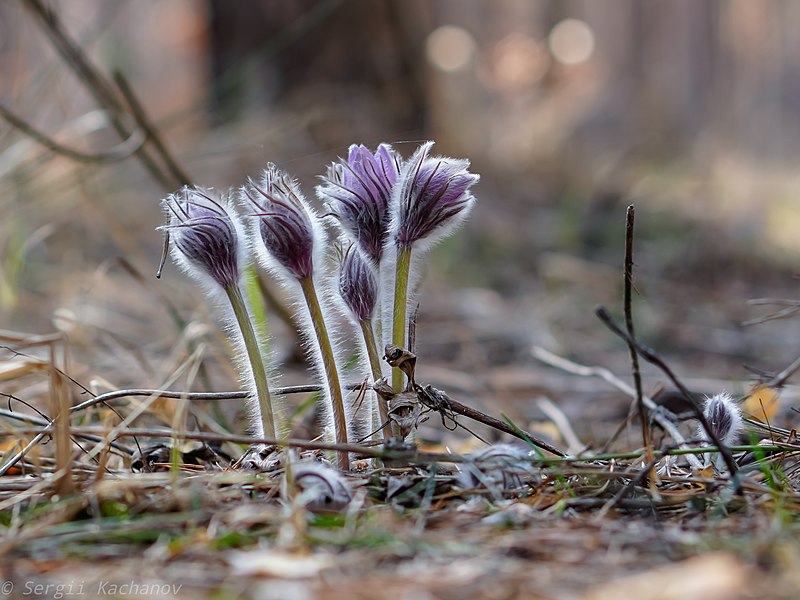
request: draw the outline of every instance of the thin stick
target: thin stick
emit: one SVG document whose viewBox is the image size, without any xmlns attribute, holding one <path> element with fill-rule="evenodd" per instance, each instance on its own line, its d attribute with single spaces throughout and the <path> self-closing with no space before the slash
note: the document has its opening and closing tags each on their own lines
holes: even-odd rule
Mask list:
<svg viewBox="0 0 800 600">
<path fill-rule="evenodd" d="M 635 338 L 632 310 L 633 249 L 635 214 L 635 208 L 632 204 L 627 207 L 624 267 L 624 287 L 623 302 L 626 330 L 631 338 Z M 631 366 L 636 394 L 636 400 L 641 426 L 643 446 L 649 459 L 652 460 L 652 447 L 649 429 L 649 420 L 643 400 L 642 381 L 637 352 L 634 346 L 628 343 L 631 360 Z"/>
<path fill-rule="evenodd" d="M 191 392 L 141 388 L 117 390 L 101 394 L 72 407 L 71 412 L 79 411 L 101 403 L 120 398 L 136 396 L 149 396 L 156 395 L 163 398 L 178 399 L 185 398 L 196 401 L 211 401 L 245 399 L 251 396 L 251 392 L 243 391 L 211 392 Z M 270 389 L 271 395 L 285 395 L 301 393 L 312 393 L 322 391 L 323 386 L 315 384 L 305 385 L 289 386 Z M 345 388 L 351 390 L 359 389 L 361 385 L 350 385 Z"/>
<path fill-rule="evenodd" d="M 552 400 L 544 396 L 538 399 L 537 404 L 540 410 L 551 420 L 561 433 L 562 437 L 567 443 L 567 451 L 573 455 L 581 454 L 586 449 L 586 445 L 581 442 L 571 425 L 566 415 Z"/>
<path fill-rule="evenodd" d="M 581 365 L 552 353 L 536 345 L 531 352 L 535 358 L 551 366 L 576 375 L 586 377 L 599 377 L 632 398 L 636 397 L 635 390 L 606 368 Z M 674 422 L 665 415 L 666 411 L 647 396 L 643 394 L 643 401 L 650 411 L 653 418 L 683 450 L 689 447 L 686 440 L 677 428 Z M 702 463 L 695 457 L 690 454 L 686 456 L 693 468 L 702 469 Z"/>
<path fill-rule="evenodd" d="M 50 423 L 47 419 L 31 415 L 16 412 L 4 409 L 0 409 L 0 417 L 2 417 L 31 424 L 49 427 Z M 116 442 L 112 442 L 110 446 L 126 454 L 131 455 L 135 452 L 132 447 Z M 93 442 L 103 441 L 100 436 L 86 434 L 88 435 L 73 436 L 77 438 Z M 40 430 L 35 433 L 40 433 Z"/>
<path fill-rule="evenodd" d="M 560 457 L 566 457 L 565 453 L 535 436 L 529 432 L 513 427 L 505 422 L 490 416 L 478 410 L 463 404 L 447 396 L 449 408 L 454 412 L 474 420 L 518 438 L 532 443 L 539 448 L 552 453 Z"/>
<path fill-rule="evenodd" d="M 110 111 L 111 124 L 123 139 L 130 138 L 131 132 L 119 117 L 125 112 L 112 87 L 99 71 L 92 65 L 78 44 L 69 37 L 57 15 L 40 0 L 25 0 L 25 4 L 39 20 L 45 32 L 58 52 L 76 74 L 85 84 L 86 88 L 99 104 Z M 172 190 L 175 186 L 147 152 L 145 147 L 141 146 L 134 153 L 154 178 L 167 190 Z"/>
<path fill-rule="evenodd" d="M 788 380 L 800 367 L 800 357 L 798 357 L 785 369 L 776 375 L 765 384 L 767 387 L 774 388 L 780 388 L 784 386 Z"/>
<path fill-rule="evenodd" d="M 105 151 L 90 153 L 80 151 L 57 142 L 50 137 L 35 128 L 23 119 L 14 113 L 2 103 L 0 103 L 0 115 L 12 126 L 25 135 L 54 153 L 76 161 L 89 163 L 106 164 L 120 161 L 128 158 L 141 148 L 146 139 L 141 130 L 137 130 L 121 143 Z"/>
<path fill-rule="evenodd" d="M 129 105 L 130 111 L 139 126 L 145 133 L 167 168 L 176 180 L 182 185 L 190 185 L 192 181 L 190 176 L 178 163 L 172 154 L 167 148 L 157 129 L 151 122 L 145 111 L 124 75 L 119 71 L 114 71 L 113 77 L 118 88 Z"/>
<path fill-rule="evenodd" d="M 672 371 L 653 350 L 644 346 L 617 325 L 605 307 L 601 306 L 594 310 L 599 319 L 613 332 L 624 340 L 633 345 L 638 353 L 647 361 L 661 369 L 681 393 L 688 402 L 697 419 L 712 442 L 718 449 L 724 460 L 731 475 L 732 481 L 736 490 L 740 489 L 740 482 L 735 476 L 738 469 L 729 448 L 721 442 L 689 390 L 679 381 Z"/>
</svg>

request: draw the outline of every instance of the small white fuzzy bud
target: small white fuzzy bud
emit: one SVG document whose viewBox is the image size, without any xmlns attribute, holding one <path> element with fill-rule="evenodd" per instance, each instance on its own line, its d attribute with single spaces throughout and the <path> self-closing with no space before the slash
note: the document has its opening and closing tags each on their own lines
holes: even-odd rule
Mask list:
<svg viewBox="0 0 800 600">
<path fill-rule="evenodd" d="M 738 405 L 730 394 L 724 392 L 706 398 L 703 413 L 713 432 L 722 444 L 726 446 L 733 445 L 737 440 L 744 423 L 741 411 Z M 698 426 L 698 438 L 707 443 L 711 443 L 708 434 L 703 427 Z M 719 453 L 714 463 L 717 469 L 722 472 L 726 469 L 723 457 Z M 710 463 L 710 458 L 707 454 L 705 462 Z"/>
</svg>

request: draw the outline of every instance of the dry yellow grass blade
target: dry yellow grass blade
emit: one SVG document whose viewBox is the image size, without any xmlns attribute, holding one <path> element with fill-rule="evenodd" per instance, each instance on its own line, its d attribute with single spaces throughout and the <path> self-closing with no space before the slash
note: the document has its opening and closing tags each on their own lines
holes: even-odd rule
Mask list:
<svg viewBox="0 0 800 600">
<path fill-rule="evenodd" d="M 50 369 L 46 363 L 34 359 L 26 358 L 14 358 L 8 360 L 0 361 L 0 382 L 9 381 L 35 372 Z"/>
</svg>

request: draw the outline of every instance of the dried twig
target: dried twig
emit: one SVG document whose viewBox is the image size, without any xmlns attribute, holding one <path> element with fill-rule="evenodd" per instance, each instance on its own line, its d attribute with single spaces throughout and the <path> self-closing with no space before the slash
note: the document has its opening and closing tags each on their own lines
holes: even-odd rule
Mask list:
<svg viewBox="0 0 800 600">
<path fill-rule="evenodd" d="M 25 4 L 37 18 L 51 41 L 54 47 L 76 74 L 85 83 L 86 88 L 99 104 L 109 110 L 110 124 L 124 140 L 131 136 L 131 130 L 123 121 L 122 116 L 125 112 L 111 85 L 106 79 L 90 62 L 81 48 L 67 33 L 57 15 L 40 0 L 25 0 Z M 167 190 L 174 189 L 174 184 L 148 153 L 146 147 L 142 145 L 134 151 L 134 154 L 157 181 Z"/>
<path fill-rule="evenodd" d="M 694 397 L 691 393 L 674 374 L 667 364 L 651 349 L 643 345 L 616 324 L 605 307 L 600 306 L 594 311 L 599 319 L 614 333 L 636 348 L 637 352 L 646 360 L 661 369 L 672 382 L 685 398 L 706 433 L 721 454 L 732 477 L 734 488 L 738 490 L 740 486 L 739 480 L 735 477 L 737 470 L 737 466 L 732 456 L 729 448 L 722 443 L 706 418 Z"/>
<path fill-rule="evenodd" d="M 190 176 L 178 163 L 172 154 L 167 148 L 157 129 L 151 122 L 145 111 L 124 75 L 119 71 L 115 71 L 113 75 L 114 80 L 129 106 L 130 111 L 141 130 L 145 132 L 149 140 L 171 174 L 182 185 L 189 185 L 192 181 Z"/>
<path fill-rule="evenodd" d="M 135 130 L 125 141 L 106 151 L 90 153 L 77 150 L 57 142 L 50 137 L 36 129 L 26 121 L 17 115 L 2 103 L 0 103 L 0 115 L 12 126 L 50 151 L 76 161 L 100 164 L 106 164 L 120 161 L 128 158 L 141 148 L 146 139 L 141 130 Z"/>
<path fill-rule="evenodd" d="M 785 308 L 756 318 L 745 321 L 741 324 L 744 326 L 750 326 L 767 322 L 773 320 L 790 317 L 800 312 L 800 300 L 771 298 L 758 298 L 747 301 L 747 305 L 756 306 L 768 305 L 777 306 L 784 306 Z"/>
<path fill-rule="evenodd" d="M 567 456 L 564 452 L 560 450 L 529 432 L 515 428 L 505 422 L 495 418 L 471 407 L 465 405 L 453 399 L 448 396 L 447 399 L 450 409 L 455 413 L 462 415 L 525 441 L 528 441 L 539 448 L 552 453 L 560 457 Z"/>
<path fill-rule="evenodd" d="M 5 409 L 0 409 L 0 417 L 6 418 L 26 423 L 48 427 L 50 426 L 50 422 L 46 419 L 33 415 L 25 414 Z M 117 442 L 111 442 L 112 447 L 126 454 L 130 455 L 134 453 L 134 448 Z M 103 441 L 100 436 L 86 434 L 88 435 L 74 436 L 76 438 L 94 442 Z M 35 433 L 41 433 L 40 429 Z"/>
<path fill-rule="evenodd" d="M 532 350 L 533 356 L 539 360 L 554 367 L 573 374 L 585 377 L 598 377 L 606 381 L 616 388 L 632 398 L 637 397 L 634 389 L 606 368 L 581 365 L 552 353 L 536 345 Z M 652 417 L 672 438 L 680 447 L 685 449 L 689 447 L 684 437 L 677 428 L 674 422 L 666 415 L 667 411 L 663 407 L 659 407 L 651 398 L 643 394 L 643 402 L 651 412 Z M 702 463 L 695 457 L 691 455 L 686 456 L 693 468 L 702 469 Z"/>
<path fill-rule="evenodd" d="M 798 357 L 786 368 L 777 374 L 764 384 L 765 385 L 770 388 L 782 388 L 787 382 L 800 368 L 800 357 Z"/>
<path fill-rule="evenodd" d="M 624 286 L 623 303 L 626 329 L 631 338 L 635 337 L 632 313 L 632 289 L 633 267 L 633 247 L 635 212 L 635 208 L 632 204 L 627 207 L 626 218 L 626 228 L 624 270 Z M 636 404 L 638 409 L 642 432 L 643 445 L 649 457 L 651 451 L 651 444 L 649 428 L 649 421 L 643 400 L 642 381 L 637 352 L 634 346 L 628 343 L 631 360 L 632 372 L 636 394 Z"/>
<path fill-rule="evenodd" d="M 567 451 L 572 455 L 578 455 L 583 453 L 587 446 L 581 442 L 571 425 L 565 413 L 550 399 L 543 396 L 536 401 L 539 408 L 555 425 L 561 433 L 568 446 Z"/>
</svg>

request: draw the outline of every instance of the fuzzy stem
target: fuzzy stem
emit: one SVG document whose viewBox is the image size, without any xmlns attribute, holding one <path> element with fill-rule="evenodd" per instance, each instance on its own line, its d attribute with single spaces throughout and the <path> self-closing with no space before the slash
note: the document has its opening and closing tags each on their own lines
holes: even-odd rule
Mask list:
<svg viewBox="0 0 800 600">
<path fill-rule="evenodd" d="M 321 308 L 312 278 L 306 277 L 299 280 L 300 285 L 308 308 L 320 352 L 329 390 L 331 400 L 336 440 L 339 443 L 347 443 L 347 426 L 343 398 L 333 351 Z M 345 451 L 338 454 L 339 460 L 339 468 L 344 471 L 349 470 L 349 456 Z"/>
<path fill-rule="evenodd" d="M 275 428 L 271 401 L 266 373 L 262 356 L 260 349 L 241 290 L 237 284 L 231 284 L 224 287 L 234 312 L 237 321 L 240 328 L 253 375 L 263 428 L 265 436 L 275 436 Z"/>
<path fill-rule="evenodd" d="M 377 349 L 376 341 L 371 322 L 367 320 L 361 320 L 359 323 L 366 346 L 371 368 L 373 379 L 377 380 L 382 377 L 381 366 L 381 361 Z M 384 398 L 377 397 L 381 425 L 387 424 L 383 430 L 384 441 L 389 441 L 393 438 L 392 424 L 389 420 L 388 411 L 388 404 Z"/>
<path fill-rule="evenodd" d="M 407 301 L 411 255 L 411 246 L 399 245 L 397 249 L 395 287 L 393 318 L 393 327 L 392 344 L 405 349 Z M 396 393 L 403 390 L 403 375 L 399 368 L 394 367 L 392 371 L 392 385 Z"/>
</svg>

